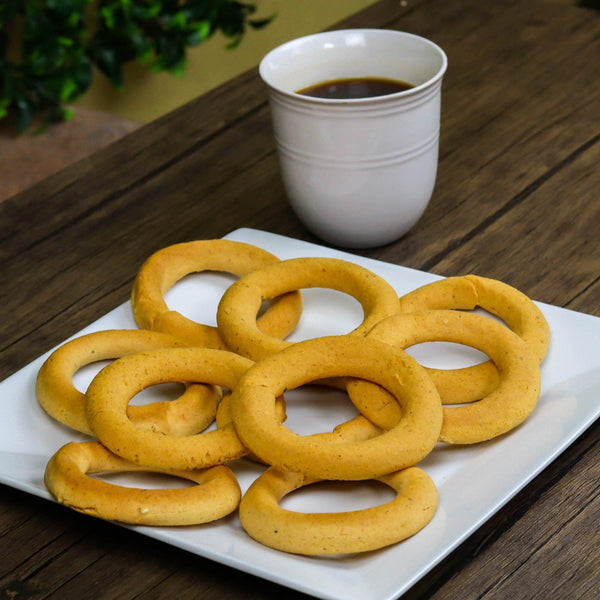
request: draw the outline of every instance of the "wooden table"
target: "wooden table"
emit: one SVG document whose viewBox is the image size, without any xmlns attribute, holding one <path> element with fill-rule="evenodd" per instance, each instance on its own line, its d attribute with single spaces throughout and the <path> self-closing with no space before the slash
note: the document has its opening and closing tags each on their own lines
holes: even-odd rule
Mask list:
<svg viewBox="0 0 600 600">
<path fill-rule="evenodd" d="M 600 19 L 598 13 L 551 2 L 442 0 L 382 1 L 345 22 L 345 26 L 398 28 L 428 37 L 446 49 L 450 63 L 443 89 L 441 150 L 437 186 L 427 213 L 409 234 L 394 244 L 366 251 L 362 255 L 447 276 L 469 272 L 504 280 L 537 300 L 600 316 L 600 86 Z M 143 259 L 159 248 L 180 241 L 220 237 L 243 225 L 315 242 L 287 206 L 278 172 L 265 89 L 254 72 L 247 73 L 0 205 L 3 323 L 0 348 L 1 380 L 127 299 L 132 281 Z M 305 596 L 97 520 L 1 485 L 0 490 L 0 598 L 265 598 Z M 597 562 L 600 465 L 600 429 L 596 423 L 550 466 L 405 596 L 409 598 L 596 598 L 600 581 Z"/>
</svg>

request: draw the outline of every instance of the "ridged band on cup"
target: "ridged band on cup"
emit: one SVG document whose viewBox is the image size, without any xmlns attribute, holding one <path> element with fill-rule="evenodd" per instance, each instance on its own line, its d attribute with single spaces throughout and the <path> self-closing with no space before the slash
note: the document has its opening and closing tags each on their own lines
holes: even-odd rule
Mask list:
<svg viewBox="0 0 600 600">
<path fill-rule="evenodd" d="M 439 143 L 439 127 L 435 132 L 425 139 L 408 148 L 395 152 L 352 158 L 327 156 L 299 151 L 284 143 L 276 136 L 277 149 L 282 155 L 294 160 L 323 167 L 351 168 L 376 168 L 389 166 L 411 160 L 427 152 Z"/>
</svg>

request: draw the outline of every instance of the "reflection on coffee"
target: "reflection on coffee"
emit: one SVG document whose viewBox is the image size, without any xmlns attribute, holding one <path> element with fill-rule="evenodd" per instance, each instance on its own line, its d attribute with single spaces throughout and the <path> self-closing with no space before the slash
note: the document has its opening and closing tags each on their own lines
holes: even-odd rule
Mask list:
<svg viewBox="0 0 600 600">
<path fill-rule="evenodd" d="M 372 77 L 374 78 L 351 78 L 332 80 L 319 83 L 302 89 L 297 91 L 298 94 L 319 98 L 328 99 L 351 99 L 375 97 L 392 94 L 407 90 L 413 88 L 413 85 L 399 80 Z"/>
</svg>

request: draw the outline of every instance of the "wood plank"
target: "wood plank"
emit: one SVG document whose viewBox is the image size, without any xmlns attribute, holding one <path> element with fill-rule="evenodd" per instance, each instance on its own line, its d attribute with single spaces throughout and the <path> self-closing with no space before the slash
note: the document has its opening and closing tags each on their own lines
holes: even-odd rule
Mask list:
<svg viewBox="0 0 600 600">
<path fill-rule="evenodd" d="M 568 305 L 600 277 L 600 247 L 597 242 L 600 225 L 600 204 L 594 190 L 600 189 L 600 172 L 597 167 L 600 156 L 600 141 L 574 155 L 565 168 L 553 173 L 529 194 L 523 194 L 509 211 L 483 226 L 458 248 L 450 250 L 444 258 L 435 264 L 435 272 L 458 274 L 472 272 L 502 280 L 521 289 L 536 299 L 561 306 Z M 591 304 L 584 311 L 600 316 L 600 306 Z"/>
<path fill-rule="evenodd" d="M 590 312 L 593 314 L 597 314 L 594 307 L 600 307 L 600 276 L 598 276 L 588 287 L 574 297 L 566 306 L 566 308 L 582 312 Z"/>
<path fill-rule="evenodd" d="M 16 344 L 34 330 L 41 334 L 40 327 L 48 326 L 55 327 L 58 314 L 62 322 L 71 311 L 78 312 L 89 303 L 89 297 L 102 297 L 116 287 L 122 290 L 122 282 L 131 282 L 143 260 L 158 248 L 179 241 L 182 227 L 191 227 L 196 237 L 204 235 L 219 237 L 227 232 L 216 226 L 223 214 L 250 216 L 254 212 L 251 204 L 233 206 L 226 200 L 207 203 L 206 196 L 236 174 L 247 172 L 264 153 L 272 152 L 268 110 L 266 106 L 261 109 L 261 118 L 246 120 L 212 140 L 206 148 L 201 148 L 173 165 L 168 174 L 157 173 L 125 194 L 115 194 L 109 199 L 102 199 L 95 208 L 21 252 L 5 258 L 0 265 L 0 275 L 5 283 L 5 311 L 16 316 L 2 336 L 5 347 Z M 22 313 L 23 300 L 40 295 L 44 298 L 45 311 Z M 119 223 L 119 236 L 114 236 L 114 223 Z M 169 219 L 165 225 L 165 206 L 169 206 Z M 33 270 L 35 277 L 22 277 Z M 0 370 L 5 370 L 6 352 Z M 121 293 L 120 303 L 127 298 Z M 97 316 L 107 312 L 105 307 Z M 43 263 L 43 270 L 36 267 Z M 267 148 L 261 152 L 255 148 Z"/>
<path fill-rule="evenodd" d="M 170 600 L 174 598 L 181 600 L 255 600 L 259 598 L 275 598 L 284 597 L 288 600 L 308 600 L 308 596 L 244 573 L 152 540 L 144 541 L 142 551 L 138 539 L 119 536 L 119 547 L 76 575 L 62 586 L 47 596 L 48 600 L 61 600 L 65 598 L 88 598 L 93 592 L 95 600 L 113 600 L 117 598 L 151 598 L 155 600 Z M 106 583 L 100 591 L 94 587 L 94 582 L 99 580 Z M 123 565 L 117 569 L 114 565 Z"/>
<path fill-rule="evenodd" d="M 527 561 L 524 568 L 519 568 L 492 590 L 485 597 L 490 599 L 513 598 L 518 594 L 522 596 L 556 597 L 586 599 L 596 599 L 600 580 L 597 558 L 588 548 L 598 547 L 600 539 L 598 534 L 589 538 L 589 531 L 597 531 L 597 518 L 600 503 L 597 487 L 594 501 L 581 506 L 570 522 L 566 522 L 561 530 L 544 542 Z M 539 572 L 544 572 L 545 576 L 540 579 Z M 527 544 L 531 540 L 526 538 Z"/>
<path fill-rule="evenodd" d="M 40 570 L 44 570 L 80 545 L 83 538 L 94 539 L 95 543 L 87 554 L 86 561 L 93 560 L 107 551 L 102 544 L 102 537 L 97 535 L 97 531 L 105 531 L 104 523 L 84 520 L 76 513 L 57 505 L 53 505 L 44 500 L 4 486 L 0 486 L 0 494 L 3 506 L 10 510 L 0 516 L 0 578 L 0 597 L 10 597 L 16 582 L 27 581 L 26 590 L 29 598 L 38 597 L 39 590 L 55 587 L 62 582 L 51 582 L 52 576 L 47 576 L 40 585 L 33 581 Z M 73 575 L 81 566 L 84 554 L 76 552 L 70 556 L 67 565 Z M 25 512 L 26 518 L 13 518 L 13 513 Z M 68 577 L 68 573 L 59 577 Z M 19 593 L 25 593 L 22 588 Z"/>
<path fill-rule="evenodd" d="M 564 598 L 594 598 L 600 579 L 600 573 L 597 568 L 597 557 L 585 550 L 597 545 L 600 540 L 598 531 L 594 524 L 600 503 L 598 477 L 600 473 L 600 436 L 596 435 L 596 443 L 585 454 L 579 462 L 538 499 L 534 507 L 529 510 L 500 537 L 497 544 L 483 552 L 467 566 L 467 570 L 461 577 L 460 589 L 464 590 L 464 578 L 468 578 L 470 589 L 466 598 L 482 598 L 493 600 L 507 598 L 549 597 Z M 442 597 L 451 597 L 452 589 L 446 589 Z M 523 547 L 530 549 L 530 553 L 522 554 Z M 458 591 L 458 585 L 453 585 L 454 592 Z M 544 578 L 539 577 L 539 572 L 544 572 Z"/>
</svg>

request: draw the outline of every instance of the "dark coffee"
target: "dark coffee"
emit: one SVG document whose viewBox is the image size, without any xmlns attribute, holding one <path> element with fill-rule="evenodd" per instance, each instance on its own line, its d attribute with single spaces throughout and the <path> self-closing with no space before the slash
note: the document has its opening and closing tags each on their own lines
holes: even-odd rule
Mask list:
<svg viewBox="0 0 600 600">
<path fill-rule="evenodd" d="M 327 99 L 351 99 L 375 97 L 392 94 L 410 89 L 415 86 L 403 81 L 383 78 L 348 78 L 346 79 L 330 80 L 301 89 L 296 93 L 308 96 Z"/>
</svg>

